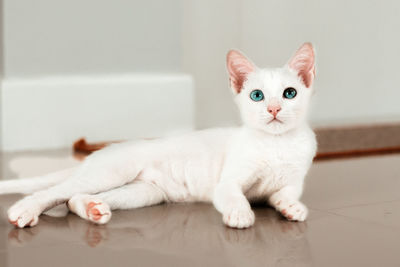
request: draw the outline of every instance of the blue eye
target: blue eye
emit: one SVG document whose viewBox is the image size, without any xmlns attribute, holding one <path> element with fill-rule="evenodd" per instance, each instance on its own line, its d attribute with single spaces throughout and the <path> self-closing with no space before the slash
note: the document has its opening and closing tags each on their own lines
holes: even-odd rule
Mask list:
<svg viewBox="0 0 400 267">
<path fill-rule="evenodd" d="M 297 92 L 294 88 L 290 87 L 288 88 L 286 88 L 283 93 L 283 97 L 288 99 L 292 99 L 296 97 L 297 93 Z"/>
<path fill-rule="evenodd" d="M 254 90 L 250 93 L 250 97 L 252 100 L 257 102 L 263 100 L 264 98 L 263 92 L 261 90 L 257 89 L 255 90 Z"/>
</svg>

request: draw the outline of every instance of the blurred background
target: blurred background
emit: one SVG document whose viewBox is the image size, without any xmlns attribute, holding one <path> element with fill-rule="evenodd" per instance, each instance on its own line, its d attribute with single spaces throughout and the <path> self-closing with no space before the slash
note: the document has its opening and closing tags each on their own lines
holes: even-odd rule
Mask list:
<svg viewBox="0 0 400 267">
<path fill-rule="evenodd" d="M 317 79 L 315 85 L 316 92 L 311 117 L 312 124 L 316 127 L 332 128 L 346 126 L 392 124 L 400 121 L 400 77 L 399 73 L 400 52 L 399 21 L 400 2 L 395 0 L 377 1 L 322 1 L 208 0 L 170 0 L 124 1 L 72 0 L 68 1 L 50 0 L 1 0 L 0 44 L 1 98 L 1 146 L 3 151 L 32 150 L 70 146 L 78 137 L 85 136 L 91 141 L 110 140 L 121 140 L 140 137 L 154 137 L 186 130 L 239 124 L 238 113 L 233 103 L 225 67 L 225 55 L 230 48 L 240 49 L 260 67 L 281 67 L 302 43 L 309 41 L 315 45 L 317 52 Z"/>
</svg>

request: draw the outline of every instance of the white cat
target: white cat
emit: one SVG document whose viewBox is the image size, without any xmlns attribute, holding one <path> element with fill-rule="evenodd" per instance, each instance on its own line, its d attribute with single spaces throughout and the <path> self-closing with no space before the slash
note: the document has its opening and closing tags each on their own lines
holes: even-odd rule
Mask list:
<svg viewBox="0 0 400 267">
<path fill-rule="evenodd" d="M 222 215 L 224 224 L 236 228 L 245 228 L 254 224 L 255 218 L 249 202 L 258 201 L 267 202 L 289 220 L 302 221 L 306 219 L 308 209 L 299 201 L 303 188 L 303 182 L 316 151 L 316 142 L 314 134 L 306 122 L 306 116 L 312 91 L 312 85 L 315 74 L 313 46 L 309 43 L 304 43 L 284 68 L 270 69 L 259 69 L 238 51 L 232 50 L 227 54 L 227 67 L 229 72 L 231 85 L 244 122 L 242 127 L 235 128 L 203 130 L 177 137 L 146 141 L 129 142 L 112 145 L 89 156 L 79 167 L 35 178 L 5 181 L 0 182 L 0 194 L 11 193 L 33 193 L 14 204 L 8 211 L 9 222 L 18 227 L 33 226 L 37 224 L 39 215 L 50 208 L 66 202 L 70 210 L 83 218 L 99 224 L 104 224 L 111 219 L 111 210 L 135 208 L 158 204 L 162 202 L 189 202 L 198 201 L 213 202 L 216 208 Z"/>
</svg>

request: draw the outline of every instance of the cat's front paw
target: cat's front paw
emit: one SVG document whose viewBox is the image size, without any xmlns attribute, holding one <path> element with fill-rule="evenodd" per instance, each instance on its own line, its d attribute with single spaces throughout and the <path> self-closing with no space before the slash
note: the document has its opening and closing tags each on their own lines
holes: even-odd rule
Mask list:
<svg viewBox="0 0 400 267">
<path fill-rule="evenodd" d="M 274 204 L 276 209 L 286 218 L 291 221 L 304 221 L 306 218 L 308 214 L 308 210 L 306 206 L 299 201 L 295 200 L 294 201 L 284 200 L 277 200 Z"/>
<path fill-rule="evenodd" d="M 228 226 L 234 228 L 247 228 L 253 225 L 255 220 L 255 216 L 253 211 L 249 208 L 233 208 L 228 211 L 223 213 L 223 222 Z"/>
<path fill-rule="evenodd" d="M 38 223 L 39 219 L 40 212 L 38 212 L 39 209 L 32 199 L 22 199 L 9 208 L 8 213 L 8 218 L 9 222 L 19 228 L 30 227 L 34 226 Z"/>
</svg>

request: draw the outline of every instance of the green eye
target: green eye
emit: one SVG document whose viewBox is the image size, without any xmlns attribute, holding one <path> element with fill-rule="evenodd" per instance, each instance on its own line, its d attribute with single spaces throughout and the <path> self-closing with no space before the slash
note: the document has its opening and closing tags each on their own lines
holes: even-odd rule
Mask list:
<svg viewBox="0 0 400 267">
<path fill-rule="evenodd" d="M 283 93 L 283 97 L 289 99 L 293 99 L 295 96 L 296 98 L 297 92 L 294 88 L 290 87 L 288 88 L 286 88 Z"/>
<path fill-rule="evenodd" d="M 257 89 L 255 90 L 254 90 L 250 93 L 250 97 L 252 100 L 257 102 L 263 100 L 264 98 L 263 92 L 261 90 Z"/>
</svg>

